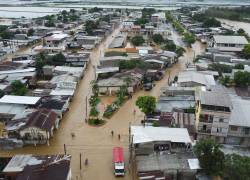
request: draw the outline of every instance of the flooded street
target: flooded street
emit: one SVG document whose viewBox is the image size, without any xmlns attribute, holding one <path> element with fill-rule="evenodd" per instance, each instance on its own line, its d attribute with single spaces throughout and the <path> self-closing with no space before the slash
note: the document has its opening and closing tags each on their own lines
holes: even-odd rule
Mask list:
<svg viewBox="0 0 250 180">
<path fill-rule="evenodd" d="M 112 154 L 112 148 L 115 146 L 123 146 L 124 148 L 127 169 L 126 176 L 118 179 L 125 179 L 129 180 L 133 179 L 129 166 L 128 158 L 129 156 L 128 152 L 129 124 L 139 124 L 143 117 L 144 116 L 135 105 L 136 98 L 143 95 L 152 95 L 158 97 L 161 87 L 167 84 L 169 77 L 173 79 L 180 71 L 184 69 L 187 62 L 192 62 L 194 55 L 197 55 L 204 51 L 204 47 L 200 42 L 196 42 L 193 49 L 187 48 L 184 56 L 180 58 L 179 62 L 171 68 L 167 70 L 166 75 L 161 81 L 156 82 L 156 86 L 150 92 L 140 91 L 134 94 L 132 99 L 128 100 L 111 119 L 107 120 L 106 124 L 100 127 L 94 127 L 90 126 L 85 122 L 86 112 L 86 96 L 90 96 L 91 91 L 90 82 L 94 79 L 95 75 L 94 66 L 98 64 L 99 57 L 104 56 L 104 51 L 112 41 L 113 37 L 119 33 L 119 28 L 113 32 L 112 36 L 110 36 L 99 45 L 91 54 L 91 63 L 85 73 L 84 77 L 79 84 L 77 91 L 70 106 L 70 110 L 65 115 L 61 122 L 60 128 L 56 131 L 54 136 L 50 142 L 50 146 L 44 145 L 35 147 L 29 146 L 24 148 L 11 151 L 1 151 L 0 156 L 10 156 L 16 154 L 51 154 L 64 153 L 64 145 L 65 143 L 67 153 L 72 155 L 71 167 L 72 169 L 72 176 L 74 180 L 79 180 L 83 179 L 90 180 L 109 180 L 116 179 L 113 173 Z M 82 155 L 82 165 L 86 157 L 89 161 L 88 167 L 84 166 L 80 170 L 80 152 Z M 174 33 L 173 36 L 180 41 L 178 34 Z M 75 136 L 73 139 L 70 133 L 75 132 Z M 121 134 L 121 140 L 118 140 L 118 134 Z M 111 136 L 112 129 L 114 132 L 114 137 Z M 136 110 L 136 114 L 134 115 L 134 110 Z M 106 101 L 110 102 L 107 97 Z"/>
<path fill-rule="evenodd" d="M 223 27 L 231 27 L 236 30 L 240 29 L 241 28 L 245 30 L 245 32 L 249 33 L 247 34 L 250 35 L 250 23 L 235 21 L 233 21 L 225 19 L 218 19 L 222 24 Z"/>
</svg>

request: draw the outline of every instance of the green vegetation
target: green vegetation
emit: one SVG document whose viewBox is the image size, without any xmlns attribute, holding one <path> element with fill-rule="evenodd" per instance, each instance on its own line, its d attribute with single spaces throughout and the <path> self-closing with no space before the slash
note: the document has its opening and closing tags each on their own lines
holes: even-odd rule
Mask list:
<svg viewBox="0 0 250 180">
<path fill-rule="evenodd" d="M 248 87 L 250 84 L 250 73 L 245 71 L 239 71 L 235 73 L 234 76 L 234 81 L 236 85 L 237 86 L 244 87 Z"/>
<path fill-rule="evenodd" d="M 232 82 L 231 78 L 229 77 L 231 76 L 224 76 L 226 77 L 221 77 L 220 79 L 220 83 L 225 86 L 230 86 Z"/>
<path fill-rule="evenodd" d="M 225 158 L 225 167 L 224 174 L 225 178 L 229 179 L 230 180 L 238 180 L 236 179 L 243 180 L 248 180 L 250 177 L 250 170 L 249 172 L 250 166 L 250 159 L 249 157 L 245 157 L 234 154 L 230 155 L 226 155 Z"/>
<path fill-rule="evenodd" d="M 177 47 L 173 41 L 171 40 L 166 40 L 163 48 L 165 50 L 171 51 L 175 52 L 177 48 Z"/>
<path fill-rule="evenodd" d="M 134 36 L 131 40 L 131 43 L 135 46 L 139 46 L 143 44 L 144 42 L 145 44 L 145 41 L 142 36 L 138 35 Z"/>
<path fill-rule="evenodd" d="M 87 20 L 89 21 L 86 21 L 85 26 L 85 31 L 86 31 L 88 35 L 93 35 L 93 30 L 97 29 L 99 24 L 99 21 L 95 21 L 97 22 L 91 20 Z"/>
<path fill-rule="evenodd" d="M 46 23 L 45 21 L 44 26 L 49 27 L 55 27 L 55 23 L 56 19 L 55 20 L 55 15 L 49 15 L 45 16 Z"/>
<path fill-rule="evenodd" d="M 9 31 L 7 26 L 0 25 L 0 37 L 3 39 L 12 39 L 14 37 L 14 33 L 13 33 Z"/>
<path fill-rule="evenodd" d="M 152 37 L 153 41 L 157 44 L 162 44 L 164 42 L 164 38 L 163 37 L 161 34 L 154 34 Z"/>
<path fill-rule="evenodd" d="M 233 8 L 219 7 L 212 7 L 207 9 L 205 13 L 206 16 L 209 17 L 214 17 L 227 19 L 239 21 L 249 21 L 246 19 L 250 17 L 250 7 L 246 6 L 242 6 L 240 7 Z"/>
<path fill-rule="evenodd" d="M 197 13 L 199 14 L 195 14 L 192 18 L 197 21 L 199 22 L 203 22 L 203 26 L 208 28 L 209 27 L 221 27 L 221 25 L 220 21 L 217 20 L 213 17 L 208 16 L 204 13 Z"/>
<path fill-rule="evenodd" d="M 94 126 L 100 126 L 104 124 L 105 124 L 106 121 L 98 118 L 93 118 L 95 119 L 91 118 L 88 120 L 88 124 Z"/>
<path fill-rule="evenodd" d="M 150 64 L 140 60 L 131 60 L 127 61 L 120 61 L 118 65 L 120 70 L 126 69 L 127 70 L 138 68 L 139 69 L 147 69 L 151 67 Z"/>
<path fill-rule="evenodd" d="M 140 18 L 136 19 L 137 20 L 133 23 L 136 25 L 144 25 L 149 22 L 148 19 L 143 18 Z"/>
<path fill-rule="evenodd" d="M 244 180 L 248 180 L 250 176 L 250 157 L 242 156 L 234 154 L 230 154 L 224 155 L 224 153 L 220 150 L 221 146 L 212 139 L 200 139 L 194 147 L 194 151 L 199 160 L 202 171 L 206 173 L 207 175 L 211 175 L 213 177 L 218 176 L 222 177 L 219 179 L 237 180 L 235 179 Z"/>
<path fill-rule="evenodd" d="M 26 94 L 28 90 L 25 84 L 24 84 L 20 81 L 18 80 L 16 80 L 11 83 L 12 94 L 15 95 L 20 96 L 24 96 Z"/>
<path fill-rule="evenodd" d="M 224 158 L 224 154 L 220 149 L 221 146 L 212 139 L 203 139 L 199 141 L 198 141 L 196 145 L 194 147 L 194 151 L 199 160 L 200 164 L 201 167 L 206 174 L 214 176 L 223 175 L 225 156 Z"/>
<path fill-rule="evenodd" d="M 116 94 L 116 99 L 112 104 L 107 106 L 103 115 L 104 117 L 109 118 L 119 109 L 126 100 L 129 94 L 128 91 L 128 87 L 131 82 L 132 81 L 128 78 L 124 79 L 124 85 L 120 87 L 119 91 Z"/>
<path fill-rule="evenodd" d="M 103 10 L 102 8 L 95 7 L 88 10 L 89 13 L 99 12 Z"/>
<path fill-rule="evenodd" d="M 250 59 L 250 44 L 246 44 L 248 45 L 245 45 L 243 51 L 242 51 L 245 58 Z"/>
<path fill-rule="evenodd" d="M 88 124 L 90 125 L 99 126 L 97 125 L 102 125 L 106 122 L 103 120 L 98 118 L 99 114 L 99 111 L 97 109 L 97 105 L 99 104 L 100 100 L 98 96 L 99 92 L 99 88 L 96 81 L 94 79 L 92 82 L 91 80 L 92 94 L 93 94 L 89 99 L 89 103 L 91 107 L 90 112 L 90 118 L 88 120 Z"/>
<path fill-rule="evenodd" d="M 5 94 L 5 92 L 4 91 L 0 89 L 0 98 L 4 96 Z"/>
<path fill-rule="evenodd" d="M 152 96 L 140 96 L 136 101 L 136 106 L 138 106 L 141 111 L 147 115 L 151 114 L 155 111 L 156 105 L 156 98 Z"/>
<path fill-rule="evenodd" d="M 142 18 L 150 18 L 152 14 L 156 13 L 156 10 L 153 8 L 143 8 L 142 11 Z"/>
<path fill-rule="evenodd" d="M 108 51 L 110 52 L 105 52 L 105 57 L 116 56 L 127 56 L 129 55 L 125 52 L 113 51 Z"/>
<path fill-rule="evenodd" d="M 189 45 L 187 46 L 191 46 L 191 44 L 192 44 L 196 41 L 195 36 L 191 33 L 188 32 L 184 33 L 184 37 L 183 40 Z"/>
<path fill-rule="evenodd" d="M 34 34 L 34 29 L 32 28 L 30 28 L 27 33 L 28 36 L 33 36 Z"/>
<path fill-rule="evenodd" d="M 212 63 L 214 64 L 210 64 L 208 68 L 209 70 L 216 71 L 218 72 L 221 77 L 222 73 L 230 73 L 232 72 L 232 68 L 231 66 L 217 63 Z"/>
<path fill-rule="evenodd" d="M 244 69 L 244 65 L 242 64 L 236 64 L 234 67 L 234 69 Z"/>
</svg>

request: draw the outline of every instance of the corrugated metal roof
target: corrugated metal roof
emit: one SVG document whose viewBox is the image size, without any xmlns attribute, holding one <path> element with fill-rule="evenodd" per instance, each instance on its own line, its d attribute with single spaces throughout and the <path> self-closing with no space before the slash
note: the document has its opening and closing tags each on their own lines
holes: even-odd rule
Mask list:
<svg viewBox="0 0 250 180">
<path fill-rule="evenodd" d="M 140 143 L 144 143 L 158 141 L 166 141 L 182 143 L 192 143 L 188 132 L 186 128 L 171 128 L 163 127 L 139 126 L 131 126 L 131 133 L 133 136 L 133 143 L 135 144 Z"/>
<path fill-rule="evenodd" d="M 6 95 L 4 96 L 0 99 L 0 103 L 18 104 L 31 105 L 35 105 L 40 99 L 40 97 L 26 96 L 18 96 L 10 95 Z"/>
<path fill-rule="evenodd" d="M 247 39 L 243 36 L 226 36 L 220 35 L 216 35 L 213 37 L 216 43 L 231 44 L 248 44 L 248 43 Z"/>
</svg>

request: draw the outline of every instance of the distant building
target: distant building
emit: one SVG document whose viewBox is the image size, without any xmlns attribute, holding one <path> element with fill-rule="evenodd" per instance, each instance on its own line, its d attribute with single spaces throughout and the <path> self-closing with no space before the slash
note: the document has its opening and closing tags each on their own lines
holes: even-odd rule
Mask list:
<svg viewBox="0 0 250 180">
<path fill-rule="evenodd" d="M 59 154 L 60 155 L 46 155 L 42 156 L 26 155 L 17 155 L 13 156 L 3 170 L 2 174 L 3 174 L 6 179 L 11 180 L 50 180 L 50 179 L 57 180 L 71 180 L 72 176 L 70 167 L 70 163 L 71 157 L 67 155 L 63 155 Z"/>
<path fill-rule="evenodd" d="M 219 35 L 215 35 L 217 36 L 213 36 L 212 41 L 210 45 L 211 46 L 221 51 L 238 52 L 242 51 L 245 45 L 249 43 L 248 42 L 247 39 L 243 36 L 231 36 Z"/>
</svg>

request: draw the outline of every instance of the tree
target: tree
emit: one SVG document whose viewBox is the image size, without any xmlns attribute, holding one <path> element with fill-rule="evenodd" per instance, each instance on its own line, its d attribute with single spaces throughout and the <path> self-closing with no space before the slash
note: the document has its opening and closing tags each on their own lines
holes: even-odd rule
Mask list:
<svg viewBox="0 0 250 180">
<path fill-rule="evenodd" d="M 176 51 L 176 47 L 177 48 L 174 42 L 169 40 L 165 41 L 165 44 L 164 49 L 170 51 Z"/>
<path fill-rule="evenodd" d="M 85 27 L 85 31 L 86 31 L 88 35 L 93 35 L 93 30 L 97 28 L 99 23 L 100 22 L 96 22 L 89 20 L 87 22 L 86 20 Z"/>
<path fill-rule="evenodd" d="M 92 88 L 92 92 L 94 96 L 98 96 L 99 92 L 99 88 L 96 80 L 92 80 L 90 83 Z"/>
<path fill-rule="evenodd" d="M 162 44 L 164 42 L 164 38 L 163 37 L 161 34 L 154 34 L 152 37 L 153 41 L 157 44 Z"/>
<path fill-rule="evenodd" d="M 234 81 L 236 85 L 242 87 L 246 87 L 250 85 L 250 73 L 245 71 L 241 72 L 243 71 L 239 71 L 235 73 L 234 76 Z"/>
<path fill-rule="evenodd" d="M 203 22 L 203 26 L 206 27 L 221 27 L 221 25 L 220 21 L 216 20 L 213 16 L 212 18 L 205 18 L 205 20 Z"/>
<path fill-rule="evenodd" d="M 221 146 L 212 139 L 201 139 L 201 140 L 197 142 L 197 143 L 194 147 L 194 151 L 199 160 L 201 168 L 203 169 L 206 174 L 216 176 L 221 175 L 223 174 L 225 157 L 224 158 L 224 154 L 220 149 Z"/>
<path fill-rule="evenodd" d="M 237 33 L 240 35 L 244 36 L 245 34 L 245 30 L 241 28 L 239 29 L 238 29 Z"/>
<path fill-rule="evenodd" d="M 46 64 L 45 55 L 41 53 L 36 57 L 35 61 L 35 65 L 36 71 L 38 76 L 41 76 L 43 71 L 43 66 L 47 65 Z"/>
<path fill-rule="evenodd" d="M 0 32 L 0 37 L 3 39 L 12 39 L 14 37 L 14 33 L 7 30 Z"/>
<path fill-rule="evenodd" d="M 34 32 L 34 29 L 32 28 L 28 30 L 27 35 L 29 36 L 33 36 Z"/>
<path fill-rule="evenodd" d="M 222 75 L 222 73 L 231 73 L 232 71 L 232 67 L 229 65 L 222 64 L 216 63 L 212 63 L 214 64 L 210 64 L 208 67 L 209 71 L 210 70 L 216 71 L 220 74 L 218 75 Z"/>
<path fill-rule="evenodd" d="M 234 69 L 244 69 L 244 65 L 242 64 L 236 64 L 234 67 Z"/>
<path fill-rule="evenodd" d="M 4 96 L 5 94 L 5 92 L 4 91 L 0 89 L 0 98 Z"/>
<path fill-rule="evenodd" d="M 156 98 L 152 96 L 140 96 L 136 101 L 136 106 L 138 106 L 141 111 L 147 115 L 151 114 L 155 111 L 156 105 Z"/>
<path fill-rule="evenodd" d="M 135 36 L 131 39 L 131 43 L 135 46 L 137 46 L 142 45 L 145 41 L 142 36 L 138 35 L 136 36 Z"/>
<path fill-rule="evenodd" d="M 175 53 L 176 53 L 178 58 L 182 56 L 183 56 L 183 54 L 187 51 L 182 47 L 177 47 Z"/>
<path fill-rule="evenodd" d="M 144 25 L 149 22 L 148 19 L 143 18 L 140 18 L 136 19 L 137 20 L 133 23 L 136 25 Z"/>
<path fill-rule="evenodd" d="M 194 40 L 196 40 L 194 35 L 190 33 L 186 32 L 185 34 L 184 32 L 184 40 L 190 47 L 191 45 L 192 44 L 196 41 Z"/>
<path fill-rule="evenodd" d="M 250 176 L 250 170 L 249 172 L 250 166 L 250 157 L 246 157 L 237 155 L 235 154 L 231 154 L 233 155 L 226 155 L 225 165 L 225 169 L 224 174 L 226 179 L 227 178 L 229 180 L 237 180 L 235 179 L 242 180 L 248 180 Z"/>
<path fill-rule="evenodd" d="M 66 61 L 66 57 L 60 52 L 61 53 L 56 54 L 53 56 L 52 57 L 48 63 L 54 65 L 64 65 Z"/>
<path fill-rule="evenodd" d="M 23 96 L 27 93 L 28 89 L 27 88 L 21 81 L 17 80 L 16 80 L 11 83 L 12 93 L 14 95 Z"/>
<path fill-rule="evenodd" d="M 248 44 L 244 46 L 243 51 L 242 51 L 245 58 L 250 59 L 250 44 Z"/>
</svg>

